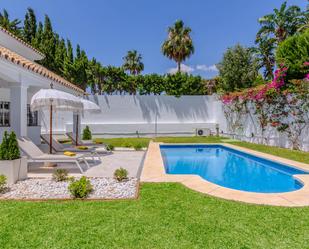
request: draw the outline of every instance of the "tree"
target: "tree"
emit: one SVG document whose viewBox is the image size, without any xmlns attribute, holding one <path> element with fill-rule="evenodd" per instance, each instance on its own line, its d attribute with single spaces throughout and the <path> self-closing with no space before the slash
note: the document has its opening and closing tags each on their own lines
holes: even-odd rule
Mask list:
<svg viewBox="0 0 309 249">
<path fill-rule="evenodd" d="M 308 65 L 304 64 L 309 61 L 309 29 L 306 32 L 292 36 L 288 38 L 283 42 L 279 45 L 276 51 L 276 61 L 280 64 L 284 64 L 288 69 L 287 74 L 287 78 L 290 79 L 294 78 L 297 79 L 303 79 L 308 71 Z"/>
<path fill-rule="evenodd" d="M 274 8 L 274 13 L 266 15 L 262 17 L 258 20 L 261 26 L 261 27 L 257 34 L 256 39 L 257 44 L 261 39 L 265 39 L 267 37 L 274 37 L 277 44 L 283 41 L 289 36 L 295 34 L 299 27 L 306 23 L 306 19 L 304 14 L 299 7 L 294 5 L 287 7 L 287 2 L 284 2 L 279 9 Z"/>
<path fill-rule="evenodd" d="M 73 49 L 72 45 L 70 40 L 67 40 L 67 57 L 70 63 L 73 63 L 74 60 Z"/>
<path fill-rule="evenodd" d="M 124 69 L 129 71 L 131 73 L 129 74 L 135 75 L 140 74 L 144 69 L 144 65 L 142 62 L 142 58 L 141 54 L 137 54 L 139 53 L 135 50 L 130 50 L 132 51 L 128 51 L 126 56 L 123 58 L 124 62 L 123 67 Z"/>
<path fill-rule="evenodd" d="M 23 37 L 25 40 L 27 42 L 31 44 L 33 41 L 36 35 L 37 31 L 37 22 L 35 14 L 33 10 L 34 9 L 28 8 L 25 17 L 24 22 L 23 33 Z"/>
<path fill-rule="evenodd" d="M 275 64 L 274 45 L 274 39 L 268 39 L 262 38 L 259 42 L 257 47 L 252 48 L 252 50 L 255 54 L 259 62 L 259 68 L 264 68 L 264 70 L 263 74 L 265 79 L 270 80 L 273 78 L 273 72 Z"/>
<path fill-rule="evenodd" d="M 111 66 L 107 66 L 103 72 L 102 77 L 102 82 L 104 82 L 102 86 L 102 91 L 108 94 L 119 93 L 121 93 L 120 94 L 124 92 L 124 86 L 126 83 L 127 77 L 128 77 L 122 68 Z"/>
<path fill-rule="evenodd" d="M 76 53 L 76 57 L 73 64 L 74 75 L 73 82 L 75 82 L 78 86 L 84 90 L 86 90 L 88 83 L 87 70 L 88 72 L 88 63 L 89 61 L 86 54 L 84 50 L 80 50 L 80 48 L 78 44 L 77 46 Z"/>
<path fill-rule="evenodd" d="M 204 85 L 200 76 L 196 76 L 190 75 L 186 73 L 177 72 L 176 74 L 167 74 L 165 78 L 165 90 L 166 94 L 171 95 L 178 97 L 182 95 L 198 95 L 203 94 Z"/>
<path fill-rule="evenodd" d="M 191 56 L 194 52 L 194 48 L 192 39 L 190 35 L 191 31 L 190 27 L 185 27 L 183 21 L 179 20 L 178 19 L 173 26 L 168 28 L 168 37 L 164 42 L 161 48 L 163 55 L 164 55 L 170 59 L 174 60 L 177 64 L 178 72 L 180 72 L 181 68 L 181 63 Z"/>
<path fill-rule="evenodd" d="M 258 75 L 258 63 L 256 58 L 255 58 L 251 49 L 245 48 L 238 44 L 234 47 L 230 48 L 225 52 L 222 60 L 217 66 L 219 70 L 219 75 L 221 78 L 221 88 L 225 91 L 232 91 L 253 86 L 254 82 Z"/>
<path fill-rule="evenodd" d="M 165 86 L 165 83 L 164 76 L 163 76 L 156 74 L 149 74 L 143 76 L 143 80 L 139 82 L 138 88 L 139 94 L 143 95 L 147 95 L 152 94 L 159 95 L 164 92 L 166 84 Z"/>
<path fill-rule="evenodd" d="M 255 50 L 256 54 L 259 59 L 260 64 L 260 68 L 264 67 L 264 77 L 267 79 L 272 79 L 273 71 L 275 64 L 274 55 L 274 51 L 277 46 L 288 37 L 294 35 L 295 33 L 300 31 L 308 19 L 308 15 L 301 11 L 301 9 L 297 6 L 291 6 L 287 7 L 287 2 L 284 2 L 279 9 L 274 9 L 274 13 L 266 15 L 262 17 L 258 20 L 261 26 L 261 27 L 256 36 L 256 40 L 255 41 L 258 46 Z"/>
<path fill-rule="evenodd" d="M 67 51 L 66 52 L 66 47 L 65 40 L 63 39 L 59 40 L 61 39 L 57 38 L 56 41 L 55 58 L 55 67 L 56 73 L 61 74 L 64 70 L 64 63 Z M 56 37 L 58 37 L 57 35 Z"/>
<path fill-rule="evenodd" d="M 305 32 L 308 28 L 309 30 L 309 5 L 308 3 L 306 9 L 304 13 L 305 22 L 302 24 L 300 26 L 297 31 L 300 32 Z"/>
<path fill-rule="evenodd" d="M 15 19 L 11 21 L 9 17 L 9 15 L 6 9 L 3 9 L 3 13 L 0 13 L 0 26 L 1 26 L 5 29 L 14 34 L 19 36 L 20 34 L 21 27 L 19 26 L 21 22 L 19 19 Z"/>
<path fill-rule="evenodd" d="M 103 73 L 103 69 L 102 65 L 99 62 L 98 63 L 94 57 L 89 63 L 87 73 L 88 81 L 90 85 L 92 94 L 97 94 L 95 93 L 101 94 L 102 92 L 102 88 L 101 88 L 103 83 L 102 79 Z"/>
<path fill-rule="evenodd" d="M 63 69 L 62 73 L 63 77 L 67 79 L 69 81 L 73 82 L 75 73 L 74 66 L 73 67 L 74 60 L 73 49 L 70 40 L 67 40 L 66 47 L 66 55 L 64 58 Z"/>
<path fill-rule="evenodd" d="M 34 47 L 37 47 L 35 48 L 40 49 L 43 38 L 43 25 L 40 21 L 37 28 L 37 31 L 32 43 Z"/>
<path fill-rule="evenodd" d="M 40 61 L 41 64 L 49 69 L 53 71 L 58 71 L 56 70 L 55 61 L 55 57 L 56 41 L 55 36 L 53 32 L 51 21 L 47 15 L 45 15 L 44 25 L 43 29 L 42 38 L 39 49 L 44 53 L 45 57 L 44 59 Z"/>
</svg>

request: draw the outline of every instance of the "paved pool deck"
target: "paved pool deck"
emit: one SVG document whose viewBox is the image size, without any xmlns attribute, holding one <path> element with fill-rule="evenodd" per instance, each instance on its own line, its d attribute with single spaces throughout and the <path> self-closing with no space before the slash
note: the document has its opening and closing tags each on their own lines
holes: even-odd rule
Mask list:
<svg viewBox="0 0 309 249">
<path fill-rule="evenodd" d="M 302 188 L 296 191 L 280 193 L 258 193 L 242 191 L 226 188 L 210 182 L 197 175 L 174 175 L 165 173 L 164 165 L 160 150 L 160 143 L 150 142 L 147 153 L 145 158 L 144 165 L 141 176 L 141 182 L 178 182 L 191 189 L 199 192 L 224 199 L 237 201 L 254 204 L 281 206 L 292 207 L 309 206 L 309 175 L 295 175 L 293 176 L 304 184 Z M 221 143 L 221 145 L 257 156 L 263 158 L 295 167 L 309 172 L 309 165 L 260 152 L 229 144 Z"/>
<path fill-rule="evenodd" d="M 90 167 L 88 170 L 85 164 L 81 164 L 84 171 L 85 169 L 84 175 L 90 177 L 113 177 L 113 174 L 116 169 L 121 167 L 127 169 L 129 173 L 129 177 L 140 178 L 141 169 L 145 153 L 145 151 L 114 151 L 113 153 L 105 155 L 100 155 L 101 161 L 97 161 L 90 163 Z M 55 167 L 51 167 L 45 166 L 41 163 L 30 163 L 29 166 L 28 177 L 34 178 L 37 177 L 39 178 L 44 177 L 51 177 Z M 75 164 L 69 163 L 61 163 L 57 165 L 57 168 L 63 168 L 68 170 L 70 176 L 81 176 L 81 173 Z"/>
</svg>

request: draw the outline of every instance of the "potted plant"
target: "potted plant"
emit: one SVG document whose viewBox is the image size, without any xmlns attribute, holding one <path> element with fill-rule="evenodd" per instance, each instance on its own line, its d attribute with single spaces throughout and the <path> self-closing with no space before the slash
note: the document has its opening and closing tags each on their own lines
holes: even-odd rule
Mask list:
<svg viewBox="0 0 309 249">
<path fill-rule="evenodd" d="M 7 179 L 7 184 L 12 184 L 16 183 L 17 180 L 21 180 L 27 178 L 27 161 L 26 157 L 21 157 L 19 148 L 15 133 L 13 131 L 9 136 L 6 130 L 4 133 L 2 142 L 0 146 L 0 175 L 5 175 Z"/>
</svg>

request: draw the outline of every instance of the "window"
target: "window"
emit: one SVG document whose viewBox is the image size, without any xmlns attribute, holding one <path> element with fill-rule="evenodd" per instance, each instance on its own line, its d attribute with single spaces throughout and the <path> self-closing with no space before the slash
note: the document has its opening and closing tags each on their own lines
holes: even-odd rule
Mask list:
<svg viewBox="0 0 309 249">
<path fill-rule="evenodd" d="M 30 105 L 28 103 L 27 108 L 27 125 L 30 126 L 38 126 L 38 112 L 36 111 L 32 112 L 30 109 Z"/>
<path fill-rule="evenodd" d="M 10 102 L 0 101 L 0 127 L 9 127 L 10 125 Z"/>
</svg>

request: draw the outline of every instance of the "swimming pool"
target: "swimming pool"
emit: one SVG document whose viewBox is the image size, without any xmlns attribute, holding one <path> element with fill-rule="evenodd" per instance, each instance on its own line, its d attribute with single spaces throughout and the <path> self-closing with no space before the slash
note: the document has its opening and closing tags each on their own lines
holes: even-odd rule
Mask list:
<svg viewBox="0 0 309 249">
<path fill-rule="evenodd" d="M 265 159 L 261 158 L 236 150 L 220 145 L 161 145 L 160 148 L 164 164 L 165 170 L 167 174 L 195 174 L 200 176 L 206 180 L 221 186 L 238 190 L 263 193 L 276 193 L 294 191 L 300 189 L 303 185 L 292 177 L 296 174 L 307 174 L 307 172 Z"/>
</svg>

